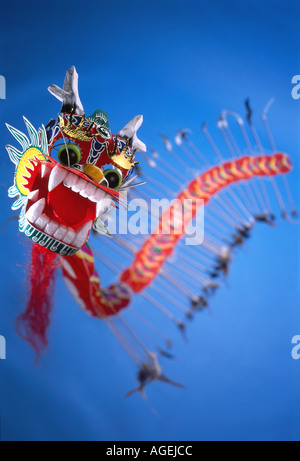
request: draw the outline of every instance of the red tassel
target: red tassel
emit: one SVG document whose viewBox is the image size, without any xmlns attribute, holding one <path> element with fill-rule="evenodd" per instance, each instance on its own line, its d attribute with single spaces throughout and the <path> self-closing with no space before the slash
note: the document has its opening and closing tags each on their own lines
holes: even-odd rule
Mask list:
<svg viewBox="0 0 300 461">
<path fill-rule="evenodd" d="M 47 331 L 50 321 L 50 314 L 52 307 L 52 300 L 54 291 L 55 277 L 55 269 L 57 266 L 54 262 L 56 254 L 35 243 L 32 247 L 31 268 L 29 286 L 30 295 L 25 312 L 20 315 L 16 321 L 16 328 L 19 335 L 24 339 L 29 342 L 39 356 L 41 351 L 48 345 L 47 335 Z"/>
</svg>

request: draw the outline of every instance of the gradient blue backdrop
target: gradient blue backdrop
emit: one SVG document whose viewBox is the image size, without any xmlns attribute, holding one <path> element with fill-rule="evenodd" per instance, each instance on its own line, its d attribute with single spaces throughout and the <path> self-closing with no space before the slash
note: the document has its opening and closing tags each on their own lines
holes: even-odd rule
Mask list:
<svg viewBox="0 0 300 461">
<path fill-rule="evenodd" d="M 291 359 L 291 338 L 299 332 L 299 227 L 280 221 L 275 229 L 257 225 L 253 237 L 236 257 L 227 283 L 212 300 L 212 316 L 205 312 L 189 325 L 189 343 L 185 344 L 172 328 L 166 332 L 176 339 L 175 349 L 178 361 L 165 363 L 167 374 L 186 385 L 185 391 L 155 382 L 147 392 L 154 411 L 137 395 L 125 401 L 124 394 L 134 386 L 134 366 L 104 324 L 85 315 L 73 301 L 61 279 L 57 282 L 49 348 L 37 367 L 34 362 L 34 354 L 28 345 L 20 340 L 14 329 L 14 319 L 22 310 L 26 301 L 25 273 L 30 247 L 24 236 L 18 233 L 16 221 L 10 222 L 1 236 L 1 290 L 0 333 L 7 339 L 7 360 L 0 361 L 0 406 L 3 440 L 190 440 L 270 439 L 300 440 L 299 395 L 300 362 Z M 59 111 L 59 103 L 45 90 L 50 83 L 62 84 L 65 72 L 74 63 L 79 74 L 80 94 L 87 114 L 99 107 L 109 113 L 112 130 L 116 132 L 135 114 L 144 113 L 144 123 L 139 136 L 148 145 L 163 149 L 158 133 L 164 132 L 171 137 L 179 126 L 193 129 L 195 142 L 200 138 L 200 123 L 207 119 L 213 132 L 221 109 L 225 108 L 244 112 L 243 101 L 249 96 L 257 115 L 271 96 L 277 98 L 270 115 L 270 121 L 278 146 L 291 154 L 295 166 L 290 185 L 299 204 L 299 102 L 291 98 L 291 77 L 299 72 L 299 2 L 268 0 L 155 1 L 63 2 L 19 1 L 1 6 L 0 28 L 1 40 L 0 72 L 7 80 L 7 100 L 0 100 L 1 120 L 1 223 L 13 214 L 6 190 L 12 185 L 14 169 L 3 146 L 14 142 L 5 128 L 4 121 L 24 131 L 23 114 L 37 127 L 45 123 Z"/>
</svg>

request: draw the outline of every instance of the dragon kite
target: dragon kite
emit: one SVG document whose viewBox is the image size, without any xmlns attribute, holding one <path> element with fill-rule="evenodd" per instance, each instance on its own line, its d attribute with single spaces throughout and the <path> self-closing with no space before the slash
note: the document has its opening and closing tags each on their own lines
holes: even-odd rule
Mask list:
<svg viewBox="0 0 300 461">
<path fill-rule="evenodd" d="M 249 237 L 254 221 L 264 221 L 272 225 L 275 216 L 268 209 L 268 200 L 261 182 L 264 177 L 271 178 L 283 216 L 287 215 L 274 178 L 278 175 L 290 172 L 292 167 L 289 156 L 274 149 L 272 155 L 266 155 L 262 148 L 251 120 L 251 113 L 248 102 L 248 119 L 259 149 L 255 152 L 245 131 L 243 122 L 237 114 L 224 112 L 218 121 L 218 126 L 230 146 L 231 158 L 224 160 L 204 124 L 203 131 L 221 161 L 218 165 L 210 165 L 205 157 L 200 169 L 177 194 L 174 204 L 160 215 L 156 229 L 137 247 L 130 237 L 122 236 L 121 247 L 134 255 L 131 264 L 118 273 L 118 281 L 107 287 L 101 286 L 99 275 L 95 267 L 95 258 L 89 240 L 90 234 L 109 234 L 104 218 L 111 209 L 126 206 L 124 192 L 141 183 L 135 183 L 134 171 L 139 169 L 136 154 L 157 169 L 160 158 L 156 151 L 152 156 L 146 155 L 146 145 L 136 137 L 143 120 L 142 115 L 137 115 L 115 135 L 111 133 L 107 114 L 100 109 L 86 117 L 78 92 L 78 75 L 73 65 L 67 72 L 62 88 L 52 84 L 48 89 L 62 104 L 59 116 L 37 130 L 24 118 L 28 136 L 7 124 L 8 130 L 22 147 L 6 146 L 9 156 L 15 167 L 14 185 L 9 189 L 9 197 L 14 198 L 13 210 L 20 210 L 18 229 L 33 241 L 29 297 L 26 309 L 17 319 L 17 331 L 38 351 L 47 345 L 47 332 L 50 321 L 51 301 L 56 269 L 61 266 L 63 278 L 75 301 L 90 315 L 103 319 L 120 318 L 128 332 L 120 311 L 129 306 L 136 293 L 145 293 L 146 298 L 176 322 L 180 329 L 184 330 L 184 323 L 178 320 L 153 297 L 145 292 L 159 277 L 163 277 L 161 291 L 165 293 L 166 303 L 180 306 L 179 296 L 189 297 L 191 309 L 186 312 L 190 318 L 195 311 L 207 306 L 208 296 L 220 285 L 214 280 L 222 274 L 226 274 L 233 250 Z M 188 226 L 202 207 L 210 202 L 214 202 L 217 206 L 211 218 L 215 224 L 204 243 L 202 257 L 194 258 L 182 250 L 182 268 L 187 267 L 203 284 L 202 293 L 192 296 L 185 279 L 168 273 L 166 269 Z M 134 332 L 134 338 L 147 354 L 147 358 L 139 363 L 138 390 L 142 392 L 145 385 L 156 379 L 178 385 L 164 375 L 157 359 L 157 354 L 149 351 Z M 196 163 L 201 159 L 201 154 L 189 140 L 188 130 L 181 130 L 174 140 L 183 153 L 178 159 L 190 172 L 190 165 L 185 163 L 191 153 L 186 146 L 193 149 Z M 247 144 L 247 156 L 239 151 L 229 130 L 227 120 L 230 115 L 236 119 Z M 165 148 L 177 157 L 169 140 L 164 136 Z M 229 228 L 233 229 L 230 242 L 225 240 Z M 171 179 L 176 184 L 176 175 L 170 166 Z M 170 296 L 171 284 L 175 293 L 175 299 Z M 162 184 L 162 192 L 168 188 Z M 225 195 L 218 197 L 223 189 Z"/>
</svg>

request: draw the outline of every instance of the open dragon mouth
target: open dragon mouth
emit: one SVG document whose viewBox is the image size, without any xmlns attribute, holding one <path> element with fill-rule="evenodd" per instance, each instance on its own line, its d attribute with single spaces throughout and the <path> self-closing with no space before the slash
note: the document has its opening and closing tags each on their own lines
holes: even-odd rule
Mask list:
<svg viewBox="0 0 300 461">
<path fill-rule="evenodd" d="M 53 159 L 49 161 L 37 163 L 32 179 L 25 209 L 25 218 L 27 222 L 26 234 L 35 241 L 60 254 L 73 254 L 84 245 L 87 240 L 95 219 L 101 215 L 119 196 L 118 192 L 96 183 L 92 181 L 80 171 L 73 168 L 64 167 Z"/>
</svg>

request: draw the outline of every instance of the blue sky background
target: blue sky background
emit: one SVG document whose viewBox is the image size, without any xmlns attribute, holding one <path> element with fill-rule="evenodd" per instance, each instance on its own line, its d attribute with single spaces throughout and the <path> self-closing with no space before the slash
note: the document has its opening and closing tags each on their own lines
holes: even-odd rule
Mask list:
<svg viewBox="0 0 300 461">
<path fill-rule="evenodd" d="M 186 385 L 185 391 L 155 382 L 147 391 L 153 410 L 137 395 L 125 401 L 124 394 L 135 385 L 135 367 L 104 324 L 85 315 L 73 301 L 59 276 L 57 282 L 49 348 L 36 367 L 33 352 L 17 335 L 14 329 L 14 319 L 23 309 L 26 302 L 25 274 L 29 260 L 30 242 L 17 232 L 17 221 L 9 222 L 2 235 L 0 332 L 7 340 L 7 360 L 0 361 L 0 405 L 3 440 L 265 440 L 300 440 L 299 394 L 300 362 L 291 359 L 291 338 L 299 333 L 299 228 L 279 219 L 275 229 L 257 225 L 253 237 L 236 256 L 226 285 L 216 295 L 211 304 L 211 315 L 205 312 L 189 325 L 187 345 L 172 326 L 164 332 L 174 338 L 177 361 L 165 363 L 166 374 Z M 1 177 L 1 222 L 13 215 L 6 190 L 12 185 L 14 169 L 4 148 L 5 144 L 14 142 L 5 127 L 4 121 L 24 131 L 23 114 L 37 127 L 55 117 L 60 108 L 59 103 L 46 90 L 51 83 L 62 85 L 66 70 L 74 64 L 79 74 L 80 95 L 87 115 L 99 107 L 109 114 L 112 131 L 116 132 L 136 114 L 144 114 L 144 123 L 138 134 L 145 143 L 162 151 L 162 142 L 158 135 L 163 132 L 172 137 L 177 128 L 188 127 L 194 132 L 193 140 L 201 146 L 200 127 L 202 121 L 207 119 L 211 132 L 216 132 L 215 123 L 222 109 L 226 108 L 244 113 L 243 101 L 250 96 L 256 119 L 271 96 L 276 98 L 269 117 L 277 146 L 290 154 L 295 166 L 289 182 L 299 205 L 299 102 L 291 98 L 291 79 L 299 70 L 299 3 L 295 1 L 184 1 L 118 2 L 54 2 L 49 3 L 33 1 L 2 5 L 0 23 L 0 73 L 6 77 L 8 99 L 0 101 Z M 102 272 L 98 262 L 104 284 L 111 279 L 111 274 Z"/>
</svg>

